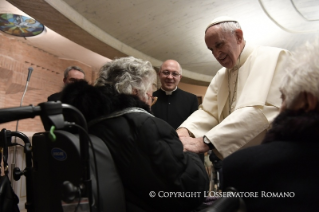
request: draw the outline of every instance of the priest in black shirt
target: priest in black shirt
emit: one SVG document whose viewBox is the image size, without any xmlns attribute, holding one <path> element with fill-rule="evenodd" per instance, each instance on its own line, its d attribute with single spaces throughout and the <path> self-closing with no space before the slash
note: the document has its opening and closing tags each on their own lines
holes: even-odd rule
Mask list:
<svg viewBox="0 0 319 212">
<path fill-rule="evenodd" d="M 158 97 L 157 101 L 152 107 L 152 111 L 155 116 L 164 120 L 170 124 L 173 128 L 177 129 L 192 113 L 198 109 L 198 103 L 197 96 L 193 94 L 186 92 L 182 90 L 177 87 L 181 79 L 182 75 L 182 69 L 180 65 L 177 61 L 173 60 L 166 60 L 161 66 L 158 74 L 161 82 L 161 88 L 154 92 L 153 95 L 154 97 Z"/>
</svg>

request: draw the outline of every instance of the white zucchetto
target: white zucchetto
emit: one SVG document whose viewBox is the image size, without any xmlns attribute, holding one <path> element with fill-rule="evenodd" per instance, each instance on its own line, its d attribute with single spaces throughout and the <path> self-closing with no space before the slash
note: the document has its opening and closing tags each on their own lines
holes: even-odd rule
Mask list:
<svg viewBox="0 0 319 212">
<path fill-rule="evenodd" d="M 225 16 L 221 16 L 216 18 L 206 27 L 205 33 L 206 32 L 208 28 L 214 25 L 225 22 L 238 22 L 237 20 L 231 17 Z"/>
</svg>

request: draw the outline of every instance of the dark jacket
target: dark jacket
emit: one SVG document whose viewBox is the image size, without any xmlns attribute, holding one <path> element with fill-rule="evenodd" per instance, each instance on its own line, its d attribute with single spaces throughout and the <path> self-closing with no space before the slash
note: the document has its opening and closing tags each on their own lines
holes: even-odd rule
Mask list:
<svg viewBox="0 0 319 212">
<path fill-rule="evenodd" d="M 177 88 L 171 95 L 167 95 L 164 91 L 160 89 L 154 92 L 153 96 L 159 97 L 157 101 L 152 107 L 152 111 L 155 116 L 164 120 L 170 124 L 174 129 L 177 129 L 192 113 L 198 109 L 198 103 L 197 96 Z"/>
<path fill-rule="evenodd" d="M 223 160 L 223 189 L 230 187 L 234 187 L 241 192 L 257 192 L 259 198 L 251 197 L 244 198 L 248 212 L 253 211 L 263 212 L 276 211 L 318 211 L 319 207 L 319 200 L 317 192 L 319 189 L 319 171 L 318 167 L 319 155 L 319 112 L 295 112 L 287 111 L 280 114 L 275 120 L 272 128 L 266 136 L 263 144 L 236 152 Z"/>
<path fill-rule="evenodd" d="M 48 97 L 48 101 L 60 101 L 61 99 L 62 92 L 59 92 L 55 93 L 51 95 Z"/>
<path fill-rule="evenodd" d="M 86 84 L 86 82 L 77 82 L 66 87 L 63 94 L 62 101 L 73 105 L 80 110 L 91 124 L 89 128 L 89 132 L 101 138 L 107 145 L 112 155 L 123 183 L 127 205 L 127 211 L 190 211 L 194 209 L 202 203 L 204 193 L 208 188 L 208 178 L 204 167 L 199 158 L 196 154 L 183 152 L 183 147 L 175 131 L 172 127 L 162 120 L 152 116 L 149 112 L 149 106 L 132 95 L 119 94 L 110 87 L 94 87 Z M 143 112 L 130 112 L 110 118 L 102 119 L 112 113 L 132 108 Z M 183 198 L 177 195 L 191 195 L 185 192 L 192 192 L 193 196 Z M 155 192 L 156 197 L 149 197 Z M 199 192 L 198 195 L 194 197 L 195 192 Z M 169 197 L 161 197 L 167 195 L 172 195 Z M 96 122 L 97 118 L 102 120 Z"/>
</svg>

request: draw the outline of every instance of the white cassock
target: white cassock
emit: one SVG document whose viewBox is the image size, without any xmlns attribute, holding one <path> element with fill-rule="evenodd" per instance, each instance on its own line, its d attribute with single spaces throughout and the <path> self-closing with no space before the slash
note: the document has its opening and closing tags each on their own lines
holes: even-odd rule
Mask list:
<svg viewBox="0 0 319 212">
<path fill-rule="evenodd" d="M 278 115 L 281 103 L 279 87 L 280 82 L 285 70 L 285 64 L 289 55 L 287 50 L 271 47 L 257 46 L 259 47 L 250 46 L 246 44 L 240 58 L 239 70 L 232 71 L 225 68 L 220 69 L 212 80 L 204 97 L 202 105 L 185 121 L 178 128 L 185 127 L 196 137 L 201 137 L 205 135 L 214 145 L 219 153 L 223 158 L 240 149 L 249 146 L 260 144 L 273 119 Z"/>
</svg>

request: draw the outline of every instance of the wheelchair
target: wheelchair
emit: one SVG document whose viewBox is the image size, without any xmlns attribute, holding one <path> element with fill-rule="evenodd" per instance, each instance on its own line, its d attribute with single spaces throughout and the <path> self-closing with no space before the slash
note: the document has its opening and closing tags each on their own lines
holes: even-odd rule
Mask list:
<svg viewBox="0 0 319 212">
<path fill-rule="evenodd" d="M 11 137 L 18 137 L 23 140 L 26 165 L 25 169 L 21 171 L 18 167 L 14 167 L 13 176 L 14 180 L 18 181 L 23 174 L 26 178 L 26 200 L 25 207 L 28 212 L 67 212 L 71 211 L 84 212 L 94 212 L 105 211 L 126 212 L 126 205 L 124 191 L 122 183 L 111 155 L 107 146 L 101 139 L 93 135 L 87 134 L 87 124 L 84 117 L 79 110 L 72 106 L 58 102 L 45 102 L 35 106 L 28 106 L 0 109 L 0 123 L 3 123 L 12 121 L 40 116 L 45 130 L 45 132 L 35 133 L 32 138 L 32 145 L 27 136 L 20 132 L 14 132 L 4 129 L 0 132 L 0 145 L 4 150 L 4 156 L 7 160 L 7 148 L 16 144 L 11 141 Z M 239 206 L 239 200 L 235 198 L 230 199 L 220 198 L 213 205 L 202 210 L 199 212 L 210 212 L 235 211 Z M 64 121 L 65 117 L 71 118 L 72 122 Z"/>
</svg>

